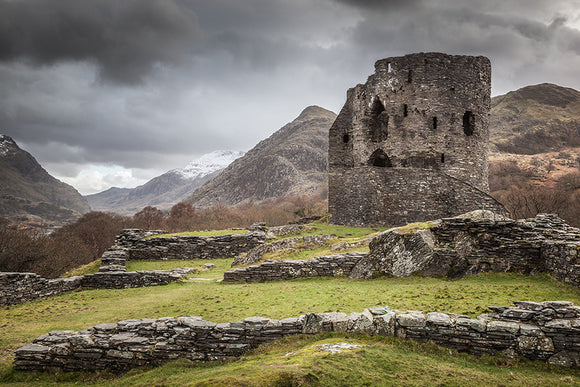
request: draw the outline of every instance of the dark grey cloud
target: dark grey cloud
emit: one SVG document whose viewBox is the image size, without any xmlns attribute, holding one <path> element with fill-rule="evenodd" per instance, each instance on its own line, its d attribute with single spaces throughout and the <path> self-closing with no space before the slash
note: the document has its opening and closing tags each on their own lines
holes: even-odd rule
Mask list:
<svg viewBox="0 0 580 387">
<path fill-rule="evenodd" d="M 424 0 L 336 0 L 337 2 L 347 4 L 356 8 L 368 8 L 374 10 L 391 10 L 412 9 L 420 5 Z"/>
<path fill-rule="evenodd" d="M 180 1 L 170 0 L 41 0 L 1 0 L 0 5 L 0 61 L 10 61 L 24 59 L 38 65 L 48 65 L 63 61 L 91 61 L 97 64 L 102 78 L 111 81 L 132 84 L 138 83 L 158 64 L 174 64 L 186 58 L 200 38 L 200 33 L 195 12 Z"/>
<path fill-rule="evenodd" d="M 493 61 L 492 93 L 500 94 L 531 84 L 550 82 L 580 89 L 580 0 L 405 0 L 388 1 L 320 0 L 0 0 L 0 130 L 26 145 L 38 159 L 63 176 L 71 176 L 90 165 L 114 165 L 131 170 L 141 178 L 184 165 L 192 158 L 216 149 L 247 150 L 298 115 L 306 105 L 317 104 L 338 112 L 344 102 L 346 89 L 365 80 L 377 59 L 423 51 L 439 51 L 457 54 L 486 55 Z"/>
</svg>

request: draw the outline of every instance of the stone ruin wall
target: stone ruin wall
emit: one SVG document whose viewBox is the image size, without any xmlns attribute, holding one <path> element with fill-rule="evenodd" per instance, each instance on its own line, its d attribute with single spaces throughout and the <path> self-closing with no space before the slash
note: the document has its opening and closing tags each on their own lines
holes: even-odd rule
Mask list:
<svg viewBox="0 0 580 387">
<path fill-rule="evenodd" d="M 261 317 L 250 317 L 242 321 L 216 324 L 195 316 L 132 320 L 97 325 L 78 332 L 68 331 L 52 331 L 15 351 L 14 369 L 26 371 L 76 371 L 109 369 L 119 371 L 150 364 L 156 365 L 179 358 L 207 361 L 237 357 L 260 344 L 299 334 L 316 334 L 324 332 L 343 332 L 396 337 L 424 342 L 432 341 L 439 345 L 476 354 L 484 353 L 546 361 L 553 365 L 580 368 L 580 308 L 567 301 L 539 302 L 514 302 L 515 307 L 490 307 L 494 312 L 474 319 L 467 316 L 449 313 L 392 310 L 387 307 L 372 307 L 360 313 L 312 313 L 295 318 L 277 320 Z"/>
<path fill-rule="evenodd" d="M 346 103 L 329 131 L 329 209 L 332 223 L 361 226 L 396 225 L 451 216 L 477 209 L 484 209 L 505 213 L 503 206 L 488 196 L 488 129 L 491 83 L 491 65 L 486 57 L 454 56 L 437 53 L 422 53 L 384 59 L 376 62 L 375 71 L 364 85 L 358 85 L 348 91 Z"/>
<path fill-rule="evenodd" d="M 258 264 L 240 268 L 234 268 L 229 270 L 224 273 L 224 282 L 259 282 L 289 280 L 299 278 L 326 276 L 348 276 L 356 265 L 366 253 L 347 253 L 345 254 L 337 254 L 326 256 L 321 256 L 306 260 L 268 260 Z"/>
<path fill-rule="evenodd" d="M 189 259 L 209 259 L 235 256 L 265 242 L 265 233 L 257 227 L 246 234 L 234 234 L 209 237 L 173 237 L 147 238 L 166 232 L 135 229 L 124 229 L 117 237 L 114 245 L 103 254 L 100 268 L 98 273 L 66 278 L 48 279 L 34 273 L 0 273 L 0 305 L 13 305 L 45 298 L 82 287 L 92 288 L 115 289 L 165 285 L 183 278 L 198 270 L 193 268 L 185 268 L 169 270 L 154 270 L 126 272 L 126 261 L 132 259 L 144 260 Z"/>
<path fill-rule="evenodd" d="M 403 232 L 398 228 L 387 230 L 370 241 L 370 253 L 356 253 L 338 254 L 305 260 L 290 260 L 268 261 L 255 265 L 228 270 L 224 274 L 224 281 L 258 282 L 320 276 L 345 276 L 370 279 L 379 276 L 407 277 L 415 274 L 453 278 L 484 272 L 516 272 L 526 274 L 549 273 L 560 281 L 580 287 L 580 230 L 570 226 L 555 215 L 539 214 L 534 218 L 519 220 L 505 220 L 473 219 L 469 217 L 445 218 L 434 222 L 432 226 L 412 232 Z"/>
<path fill-rule="evenodd" d="M 251 228 L 247 234 L 232 234 L 213 236 L 187 236 L 153 237 L 166 232 L 160 231 L 148 231 L 136 229 L 129 229 L 123 230 L 117 239 L 116 245 L 127 252 L 126 260 L 174 260 L 209 259 L 232 257 L 265 243 L 266 234 L 261 230 Z"/>
<path fill-rule="evenodd" d="M 102 272 L 80 276 L 65 278 L 48 279 L 34 273 L 0 272 L 0 305 L 16 305 L 22 303 L 46 298 L 82 287 L 104 289 L 117 289 L 165 285 L 185 277 L 197 271 L 197 269 L 189 268 L 166 270 L 154 270 L 127 272 Z"/>
</svg>

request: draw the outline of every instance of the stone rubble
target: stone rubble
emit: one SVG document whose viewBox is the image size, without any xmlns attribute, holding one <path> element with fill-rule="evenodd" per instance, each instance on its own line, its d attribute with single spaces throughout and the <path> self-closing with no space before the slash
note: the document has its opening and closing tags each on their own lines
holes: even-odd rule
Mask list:
<svg viewBox="0 0 580 387">
<path fill-rule="evenodd" d="M 225 359 L 239 356 L 258 345 L 292 335 L 328 332 L 341 332 L 391 336 L 423 342 L 432 341 L 439 345 L 476 354 L 497 354 L 510 357 L 522 356 L 534 360 L 541 360 L 558 366 L 580 368 L 580 308 L 567 301 L 552 301 L 544 302 L 516 301 L 513 307 L 491 307 L 492 312 L 474 319 L 467 316 L 449 313 L 392 310 L 386 306 L 369 308 L 360 313 L 310 313 L 299 317 L 276 320 L 263 317 L 250 317 L 241 321 L 219 324 L 207 321 L 198 316 L 166 317 L 155 319 L 128 320 L 97 325 L 78 332 L 68 331 L 54 331 L 41 336 L 15 351 L 14 369 L 28 371 L 73 371 L 106 369 L 120 371 L 149 364 L 156 365 L 178 358 L 207 361 Z"/>
</svg>

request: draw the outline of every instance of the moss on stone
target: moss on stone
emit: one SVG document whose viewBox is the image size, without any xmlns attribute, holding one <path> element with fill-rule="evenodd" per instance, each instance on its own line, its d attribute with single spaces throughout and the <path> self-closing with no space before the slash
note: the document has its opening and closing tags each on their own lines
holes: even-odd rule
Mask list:
<svg viewBox="0 0 580 387">
<path fill-rule="evenodd" d="M 415 223 L 411 223 L 401 227 L 395 228 L 396 232 L 397 232 L 401 235 L 405 235 L 412 234 L 420 230 L 426 230 L 431 228 L 434 224 L 433 222 L 417 222 Z"/>
</svg>

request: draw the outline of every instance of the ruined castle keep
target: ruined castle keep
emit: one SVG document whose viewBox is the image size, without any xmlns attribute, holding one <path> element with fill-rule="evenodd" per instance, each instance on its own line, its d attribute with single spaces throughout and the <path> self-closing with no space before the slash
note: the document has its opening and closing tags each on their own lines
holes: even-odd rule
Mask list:
<svg viewBox="0 0 580 387">
<path fill-rule="evenodd" d="M 504 206 L 488 195 L 488 120 L 490 105 L 491 77 L 491 63 L 486 57 L 458 56 L 436 53 L 420 53 L 383 59 L 376 62 L 375 71 L 366 82 L 348 90 L 346 102 L 329 132 L 329 209 L 332 223 L 357 226 L 391 226 L 452 216 L 478 209 L 490 210 L 499 213 L 505 213 Z"/>
</svg>

